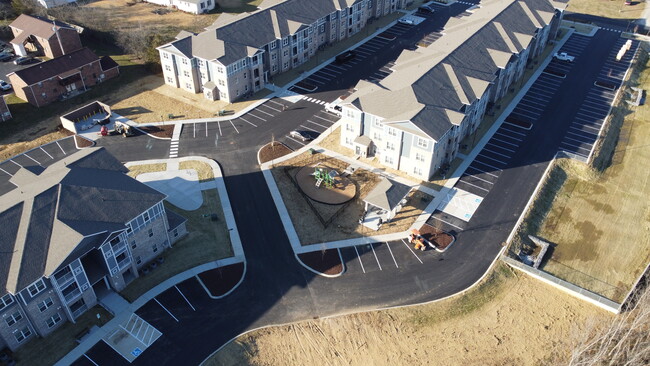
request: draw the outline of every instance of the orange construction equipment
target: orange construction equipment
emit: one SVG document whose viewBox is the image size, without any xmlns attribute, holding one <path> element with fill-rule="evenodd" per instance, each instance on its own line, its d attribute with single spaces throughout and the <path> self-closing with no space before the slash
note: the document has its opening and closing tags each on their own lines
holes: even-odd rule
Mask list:
<svg viewBox="0 0 650 366">
<path fill-rule="evenodd" d="M 414 249 L 424 251 L 426 248 L 426 244 L 425 246 L 424 240 L 417 229 L 412 229 L 412 234 L 409 235 L 409 242 L 413 244 L 414 244 Z"/>
</svg>

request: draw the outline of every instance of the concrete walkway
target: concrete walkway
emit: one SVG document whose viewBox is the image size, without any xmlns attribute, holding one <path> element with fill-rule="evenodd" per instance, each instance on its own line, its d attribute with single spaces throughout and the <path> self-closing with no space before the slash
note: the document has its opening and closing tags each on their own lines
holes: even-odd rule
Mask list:
<svg viewBox="0 0 650 366">
<path fill-rule="evenodd" d="M 179 162 L 190 160 L 203 162 L 210 165 L 214 174 L 214 179 L 212 187 L 217 189 L 230 235 L 234 256 L 203 264 L 173 276 L 164 281 L 145 293 L 132 303 L 122 302 L 117 299 L 111 303 L 111 311 L 116 311 L 115 317 L 105 324 L 92 332 L 74 349 L 56 363 L 57 366 L 69 365 L 89 350 L 98 342 L 120 328 L 120 324 L 127 322 L 136 311 L 156 296 L 172 287 L 205 271 L 236 263 L 245 262 L 243 248 L 226 189 L 221 169 L 213 160 L 201 157 L 187 157 L 178 159 L 168 159 L 141 161 L 128 163 L 126 166 L 144 164 L 167 163 L 167 167 L 178 168 Z"/>
<path fill-rule="evenodd" d="M 564 37 L 556 43 L 554 49 L 549 53 L 549 57 L 541 63 L 536 71 L 504 110 L 499 117 L 474 148 L 447 180 L 442 189 L 438 192 L 427 187 L 418 186 L 424 192 L 432 195 L 435 197 L 407 231 L 381 235 L 361 237 L 302 246 L 299 238 L 271 172 L 271 162 L 266 163 L 261 166 L 265 179 L 277 208 L 284 227 L 295 254 L 317 251 L 318 250 L 340 248 L 377 242 L 383 242 L 406 238 L 412 229 L 419 229 L 440 205 L 468 167 L 501 126 L 505 119 L 514 109 L 538 78 L 552 59 L 552 55 L 560 49 L 575 30 L 570 29 Z M 321 148 L 317 145 L 342 122 L 339 121 L 310 144 L 279 159 L 273 160 L 274 164 L 291 159 L 312 148 L 334 157 L 359 166 L 369 170 L 376 174 L 383 175 L 412 186 L 413 182 L 406 179 L 389 174 L 382 170 L 340 154 Z"/>
</svg>

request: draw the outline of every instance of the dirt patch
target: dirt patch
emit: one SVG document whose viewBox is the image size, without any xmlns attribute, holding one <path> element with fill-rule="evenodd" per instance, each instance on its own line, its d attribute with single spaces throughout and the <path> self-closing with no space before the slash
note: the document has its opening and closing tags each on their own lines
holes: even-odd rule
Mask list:
<svg viewBox="0 0 650 366">
<path fill-rule="evenodd" d="M 148 134 L 156 137 L 163 138 L 167 138 L 171 139 L 175 126 L 173 125 L 162 125 L 160 126 L 151 126 L 139 127 L 139 129 Z"/>
<path fill-rule="evenodd" d="M 214 179 L 214 170 L 209 164 L 199 161 L 191 160 L 186 161 L 179 162 L 179 169 L 183 170 L 186 169 L 192 169 L 198 172 L 200 182 L 204 182 L 209 181 Z"/>
<path fill-rule="evenodd" d="M 318 272 L 327 274 L 328 275 L 337 275 L 343 273 L 343 265 L 340 258 L 338 249 L 327 249 L 325 250 L 299 254 L 297 255 L 303 263 Z"/>
<path fill-rule="evenodd" d="M 74 137 L 76 144 L 77 147 L 79 148 L 83 148 L 90 147 L 94 145 L 94 141 L 78 135 L 75 135 Z"/>
<path fill-rule="evenodd" d="M 453 236 L 449 234 L 444 231 L 427 224 L 424 224 L 419 230 L 421 236 L 441 250 L 446 249 L 454 240 Z"/>
<path fill-rule="evenodd" d="M 306 166 L 299 169 L 293 169 L 291 176 L 298 185 L 300 190 L 312 200 L 320 203 L 332 205 L 341 205 L 355 197 L 356 193 L 356 185 L 349 177 L 343 176 L 343 172 L 335 168 L 322 164 L 318 163 L 314 166 Z"/>
<path fill-rule="evenodd" d="M 350 315 L 304 322 L 254 331 L 238 338 L 212 357 L 205 366 L 227 366 L 240 364 L 259 365 L 355 365 L 513 365 L 522 366 L 546 364 L 566 364 L 572 340 L 584 331 L 589 319 L 609 319 L 609 315 L 599 309 L 524 275 L 516 276 L 500 264 L 487 282 L 464 295 L 427 305 Z"/>
<path fill-rule="evenodd" d="M 64 138 L 70 136 L 70 134 L 66 129 L 61 131 L 57 131 L 51 132 L 32 140 L 5 144 L 0 145 L 0 161 L 3 161 L 21 153 L 25 152 L 32 149 L 50 142 Z"/>
<path fill-rule="evenodd" d="M 165 171 L 167 168 L 167 163 L 158 163 L 156 164 L 146 164 L 130 165 L 128 168 L 129 170 L 127 174 L 128 175 L 133 178 L 135 178 L 139 175 L 144 173 Z"/>
<path fill-rule="evenodd" d="M 285 145 L 279 142 L 272 142 L 265 145 L 260 149 L 258 154 L 259 158 L 261 164 L 268 162 L 272 160 L 277 159 L 290 153 L 294 151 Z"/>
<path fill-rule="evenodd" d="M 197 275 L 208 290 L 212 296 L 222 296 L 235 287 L 242 277 L 244 270 L 244 263 L 238 263 L 206 271 Z"/>
</svg>

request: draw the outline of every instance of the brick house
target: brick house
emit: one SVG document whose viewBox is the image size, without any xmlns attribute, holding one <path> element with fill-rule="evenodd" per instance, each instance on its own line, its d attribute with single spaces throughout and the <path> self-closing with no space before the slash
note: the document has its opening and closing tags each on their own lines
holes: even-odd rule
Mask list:
<svg viewBox="0 0 650 366">
<path fill-rule="evenodd" d="M 9 25 L 13 34 L 14 39 L 10 41 L 15 51 L 16 55 L 25 56 L 30 52 L 34 53 L 38 56 L 44 56 L 52 59 L 78 50 L 83 47 L 77 30 L 68 24 L 56 21 L 49 20 L 45 18 L 22 14 Z"/>
<path fill-rule="evenodd" d="M 259 5 L 259 10 L 241 15 L 223 14 L 203 32 L 197 34 L 183 31 L 176 36 L 176 40 L 158 47 L 165 84 L 193 93 L 203 93 L 206 99 L 232 102 L 263 89 L 273 76 L 304 64 L 325 46 L 344 40 L 361 31 L 369 22 L 405 7 L 407 0 L 267 0 Z"/>
<path fill-rule="evenodd" d="M 0 196 L 0 224 L 4 229 L 0 231 L 0 345 L 14 350 L 35 336 L 45 337 L 67 321 L 75 322 L 78 317 L 112 291 L 120 291 L 139 276 L 139 270 L 186 234 L 185 219 L 164 209 L 163 200 L 166 196 L 126 175 L 127 169 L 103 148 L 88 148 L 67 156 L 45 168 L 38 165 L 22 167 L 10 180 L 16 188 Z"/>
<path fill-rule="evenodd" d="M 12 117 L 11 113 L 9 109 L 4 96 L 0 96 L 0 119 L 1 121 L 5 121 L 11 119 Z"/>
<path fill-rule="evenodd" d="M 116 62 L 107 56 L 100 58 L 87 47 L 48 61 L 43 62 L 21 70 L 8 74 L 8 78 L 13 86 L 16 96 L 38 107 L 46 105 L 61 98 L 65 99 L 76 95 L 99 83 L 119 75 L 119 68 Z"/>
</svg>

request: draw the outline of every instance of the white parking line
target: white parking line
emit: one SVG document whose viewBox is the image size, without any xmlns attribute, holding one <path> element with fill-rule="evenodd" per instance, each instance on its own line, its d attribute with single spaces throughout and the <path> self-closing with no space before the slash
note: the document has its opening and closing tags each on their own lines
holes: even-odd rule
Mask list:
<svg viewBox="0 0 650 366">
<path fill-rule="evenodd" d="M 207 138 L 208 136 L 208 122 L 205 122 L 205 134 Z"/>
<path fill-rule="evenodd" d="M 291 140 L 303 146 L 307 145 L 306 144 L 293 138 L 288 135 L 284 136 Z"/>
<path fill-rule="evenodd" d="M 16 165 L 22 168 L 23 166 L 20 164 L 12 160 L 8 160 L 10 161 Z"/>
<path fill-rule="evenodd" d="M 30 156 L 26 153 L 23 153 L 23 155 L 35 162 L 39 165 L 40 165 L 42 164 L 35 159 Z"/>
<path fill-rule="evenodd" d="M 571 124 L 575 124 L 581 127 L 584 127 L 592 129 L 598 132 L 600 131 L 600 128 L 594 127 L 584 124 L 577 124 L 574 122 Z"/>
<path fill-rule="evenodd" d="M 249 115 L 259 119 L 263 121 L 267 121 L 267 120 L 261 117 L 255 115 L 250 112 L 247 114 Z"/>
<path fill-rule="evenodd" d="M 571 129 L 581 132 L 585 134 L 596 135 L 592 133 L 587 131 L 583 131 L 582 129 L 572 126 L 570 126 L 569 129 Z M 587 127 L 589 126 L 585 126 L 583 127 Z M 571 131 L 566 131 L 569 132 Z"/>
<path fill-rule="evenodd" d="M 379 268 L 381 272 L 382 268 L 375 251 L 373 246 L 372 243 L 370 245 L 373 252 L 373 254 L 379 267 Z"/>
<path fill-rule="evenodd" d="M 433 218 L 438 221 L 442 222 L 446 224 L 456 228 L 462 231 L 464 229 L 460 227 L 451 223 L 441 219 L 432 215 L 431 218 Z"/>
<path fill-rule="evenodd" d="M 52 159 L 54 159 L 47 151 L 42 148 L 42 146 L 40 147 L 39 148 Z"/>
<path fill-rule="evenodd" d="M 84 354 L 85 358 L 89 360 L 90 362 L 96 366 L 100 366 L 98 364 L 87 355 L 84 352 L 83 356 Z"/>
<path fill-rule="evenodd" d="M 326 129 L 329 128 L 318 123 L 314 122 L 310 120 L 308 120 L 305 122 L 311 123 L 313 124 L 324 128 Z"/>
<path fill-rule="evenodd" d="M 260 112 L 269 116 L 274 117 L 274 115 L 270 113 L 264 111 L 258 108 L 256 109 L 255 110 L 255 111 Z"/>
<path fill-rule="evenodd" d="M 250 122 L 242 117 L 239 117 L 240 119 L 246 122 L 255 127 L 259 127 L 258 126 Z"/>
<path fill-rule="evenodd" d="M 12 177 L 14 176 L 3 169 L 1 167 L 0 170 L 1 171 Z"/>
<path fill-rule="evenodd" d="M 516 151 L 511 149 L 510 149 L 494 144 L 490 142 L 489 142 L 485 145 L 488 146 L 493 146 L 500 149 L 508 151 L 513 153 Z"/>
<path fill-rule="evenodd" d="M 338 65 L 331 64 L 326 67 L 332 67 L 336 69 L 339 69 L 343 71 L 347 71 L 347 67 L 346 69 L 345 67 Z"/>
<path fill-rule="evenodd" d="M 67 154 L 61 146 L 58 141 L 55 141 L 55 142 L 57 145 L 61 150 L 64 154 L 64 155 L 68 155 Z"/>
<path fill-rule="evenodd" d="M 315 73 L 322 73 L 328 76 L 333 77 L 338 77 L 341 72 L 333 71 L 329 71 L 332 73 L 328 73 L 322 69 Z"/>
<path fill-rule="evenodd" d="M 395 258 L 393 254 L 390 246 L 388 242 L 385 242 L 385 243 L 387 246 L 393 260 L 396 267 L 397 268 L 399 268 L 398 263 L 397 263 Z"/>
<path fill-rule="evenodd" d="M 421 264 L 423 264 L 422 260 L 418 257 L 408 244 L 406 242 L 404 239 L 401 239 L 401 240 L 407 248 L 416 258 Z"/>
<path fill-rule="evenodd" d="M 570 146 L 575 148 L 582 149 L 588 151 L 590 151 L 590 149 L 585 148 L 570 142 L 564 141 L 563 139 L 562 144 Z"/>
<path fill-rule="evenodd" d="M 508 126 L 503 126 L 502 124 L 501 129 L 503 130 L 509 132 L 507 133 L 512 133 L 517 134 L 522 136 L 526 136 L 526 134 L 521 132 L 510 129 Z"/>
<path fill-rule="evenodd" d="M 262 106 L 273 110 L 277 112 L 281 112 L 281 110 L 277 109 L 266 104 L 263 104 L 259 106 L 262 107 Z"/>
<path fill-rule="evenodd" d="M 494 169 L 498 171 L 501 171 L 501 168 L 496 167 L 486 163 L 478 160 L 474 160 L 473 163 L 475 162 L 488 167 Z"/>
<path fill-rule="evenodd" d="M 485 151 L 501 156 L 506 158 L 510 158 L 512 156 L 504 154 L 497 152 L 494 151 L 484 147 L 483 151 Z"/>
<path fill-rule="evenodd" d="M 580 144 L 593 145 L 592 143 L 587 142 L 580 140 L 567 136 L 566 137 L 565 135 L 564 140 L 569 140 L 574 141 Z"/>
<path fill-rule="evenodd" d="M 487 159 L 492 160 L 499 163 L 506 165 L 507 163 L 487 156 L 480 153 L 476 156 L 479 156 Z"/>
<path fill-rule="evenodd" d="M 487 189 L 476 185 L 464 180 L 459 180 L 458 182 L 472 186 L 482 190 L 486 192 L 489 192 L 489 190 Z"/>
<path fill-rule="evenodd" d="M 478 177 L 478 176 L 473 174 L 469 174 L 465 172 L 462 176 L 469 177 L 483 181 L 491 185 L 495 184 L 494 183 L 482 178 Z"/>
<path fill-rule="evenodd" d="M 154 300 L 170 315 L 175 321 L 179 322 L 179 320 L 164 306 L 159 302 L 157 298 L 154 297 Z"/>
<path fill-rule="evenodd" d="M 239 134 L 239 131 L 238 130 L 233 123 L 232 120 L 229 120 L 229 121 L 237 133 Z"/>
<path fill-rule="evenodd" d="M 497 141 L 502 143 L 510 145 L 516 147 L 520 146 L 519 145 L 514 143 L 508 142 L 494 137 L 493 136 L 491 140 Z"/>
<path fill-rule="evenodd" d="M 334 123 L 330 120 L 326 118 L 316 115 L 312 116 L 323 120 L 328 122 L 328 123 L 332 124 Z"/>
<path fill-rule="evenodd" d="M 321 80 L 327 82 L 331 80 L 332 79 L 324 76 L 318 75 L 315 73 L 309 76 L 310 80 L 312 78 L 316 78 Z"/>
<path fill-rule="evenodd" d="M 507 135 L 500 132 L 496 132 L 495 135 L 503 136 L 503 137 L 517 141 L 521 142 L 522 140 L 522 139 L 512 136 Z"/>
<path fill-rule="evenodd" d="M 364 274 L 365 273 L 366 273 L 365 269 L 361 260 L 360 257 L 359 253 L 356 247 L 357 246 L 353 246 L 353 248 L 354 248 L 357 255 L 357 257 L 361 266 L 361 268 Z"/>
<path fill-rule="evenodd" d="M 575 132 L 569 131 L 566 132 L 569 134 L 571 134 L 580 137 L 588 139 L 593 139 L 591 138 L 593 137 L 585 136 L 585 134 L 588 134 L 593 136 L 594 134 L 589 133 L 584 131 L 579 131 L 583 133 L 580 134 Z M 593 138 L 595 139 L 598 136 L 594 136 Z M 572 128 L 571 126 L 570 129 Z"/>
<path fill-rule="evenodd" d="M 222 130 L 220 125 L 220 121 L 217 121 L 218 125 L 219 133 L 220 136 L 222 136 Z M 206 138 L 207 136 L 207 127 L 206 129 Z"/>
<path fill-rule="evenodd" d="M 478 168 L 470 164 L 470 167 L 469 165 L 468 169 L 472 169 L 477 171 L 481 173 L 478 174 L 486 174 L 492 176 L 496 178 L 498 178 L 498 176 L 492 173 Z"/>
<path fill-rule="evenodd" d="M 197 311 L 196 310 L 192 304 L 189 301 L 186 297 L 176 285 L 174 285 L 174 286 L 181 295 L 192 309 L 193 311 Z"/>
<path fill-rule="evenodd" d="M 320 133 L 323 131 L 318 131 L 312 128 L 302 125 L 299 126 L 307 130 L 314 132 Z"/>
<path fill-rule="evenodd" d="M 281 106 L 283 106 L 285 105 L 272 99 L 268 101 L 271 102 Z"/>
</svg>

